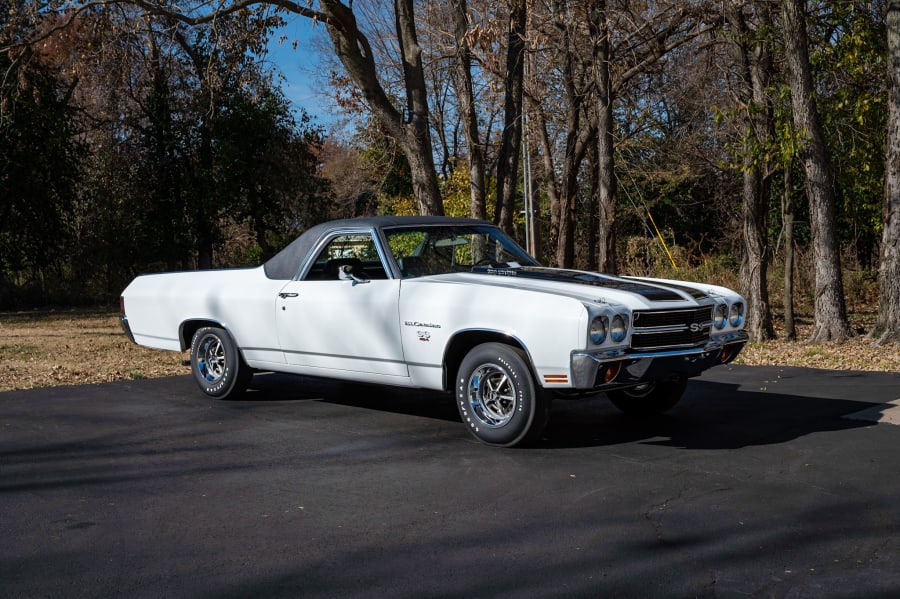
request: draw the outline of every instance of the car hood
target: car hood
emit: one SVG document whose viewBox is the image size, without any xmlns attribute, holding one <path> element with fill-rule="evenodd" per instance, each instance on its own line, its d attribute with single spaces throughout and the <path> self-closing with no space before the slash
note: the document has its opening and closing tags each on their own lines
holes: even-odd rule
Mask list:
<svg viewBox="0 0 900 599">
<path fill-rule="evenodd" d="M 717 298 L 734 292 L 716 286 L 685 282 L 656 279 L 612 276 L 593 272 L 554 268 L 529 266 L 505 268 L 477 267 L 468 273 L 456 273 L 427 277 L 428 280 L 465 284 L 477 284 L 522 289 L 568 296 L 587 303 L 621 304 L 632 309 L 680 308 L 711 304 Z"/>
</svg>

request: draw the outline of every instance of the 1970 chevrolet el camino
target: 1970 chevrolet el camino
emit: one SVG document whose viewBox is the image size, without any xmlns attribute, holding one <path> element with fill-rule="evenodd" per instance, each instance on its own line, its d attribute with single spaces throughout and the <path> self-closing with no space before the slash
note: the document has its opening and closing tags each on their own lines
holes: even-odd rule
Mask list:
<svg viewBox="0 0 900 599">
<path fill-rule="evenodd" d="M 590 272 L 542 267 L 496 226 L 477 220 L 436 217 L 378 217 L 329 222 L 311 228 L 265 264 L 257 268 L 145 275 L 137 277 L 123 292 L 121 322 L 128 336 L 139 345 L 175 351 L 189 350 L 192 373 L 204 394 L 220 398 L 236 397 L 246 389 L 254 371 L 272 371 L 453 392 L 463 422 L 473 436 L 490 445 L 512 446 L 537 440 L 548 421 L 552 395 L 605 392 L 614 405 L 628 413 L 651 414 L 671 408 L 682 396 L 688 378 L 734 359 L 746 343 L 744 298 L 725 287 L 665 280 L 609 276 Z"/>
</svg>

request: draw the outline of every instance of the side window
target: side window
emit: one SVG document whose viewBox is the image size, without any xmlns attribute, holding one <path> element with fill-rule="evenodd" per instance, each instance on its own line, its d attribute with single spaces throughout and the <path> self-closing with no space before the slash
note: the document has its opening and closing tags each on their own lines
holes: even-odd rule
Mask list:
<svg viewBox="0 0 900 599">
<path fill-rule="evenodd" d="M 398 260 L 407 257 L 414 256 L 418 256 L 421 251 L 426 236 L 425 232 L 417 230 L 404 230 L 399 230 L 387 232 L 387 238 L 389 247 L 394 258 Z"/>
<path fill-rule="evenodd" d="M 320 252 L 303 280 L 339 280 L 338 272 L 343 266 L 349 266 L 353 274 L 360 278 L 371 279 L 386 279 L 387 275 L 378 253 L 373 239 L 370 234 L 344 234 L 333 237 Z"/>
</svg>

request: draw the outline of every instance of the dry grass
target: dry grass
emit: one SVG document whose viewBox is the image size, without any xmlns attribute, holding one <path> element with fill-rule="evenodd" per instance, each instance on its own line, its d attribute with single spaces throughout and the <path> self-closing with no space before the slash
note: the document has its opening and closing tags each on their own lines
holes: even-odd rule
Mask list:
<svg viewBox="0 0 900 599">
<path fill-rule="evenodd" d="M 865 329 L 859 328 L 856 336 L 843 343 L 808 344 L 802 340 L 808 338 L 812 331 L 812 324 L 801 324 L 797 327 L 798 341 L 786 341 L 779 330 L 779 338 L 762 343 L 748 344 L 734 363 L 749 365 L 769 365 L 798 366 L 830 370 L 874 371 L 882 372 L 900 372 L 900 345 L 894 344 L 876 345 L 874 341 L 866 336 Z"/>
<path fill-rule="evenodd" d="M 53 312 L 47 313 L 0 314 L 0 391 L 62 385 L 96 383 L 184 374 L 190 371 L 180 363 L 188 355 L 138 347 L 130 342 L 122 332 L 116 314 L 91 312 Z M 900 372 L 900 347 L 896 344 L 877 346 L 863 334 L 843 344 L 812 345 L 780 339 L 748 346 L 736 363 L 752 365 L 791 365 L 827 369 Z M 854 317 L 854 325 L 864 327 L 872 317 L 863 315 Z M 801 324 L 798 331 L 801 338 L 809 333 L 809 324 Z"/>
<path fill-rule="evenodd" d="M 187 356 L 178 353 L 146 349 L 132 344 L 123 333 L 116 314 L 102 313 L 62 312 L 45 314 L 0 314 L 0 391 L 61 385 L 95 383 L 183 374 L 190 372 L 180 362 Z"/>
</svg>

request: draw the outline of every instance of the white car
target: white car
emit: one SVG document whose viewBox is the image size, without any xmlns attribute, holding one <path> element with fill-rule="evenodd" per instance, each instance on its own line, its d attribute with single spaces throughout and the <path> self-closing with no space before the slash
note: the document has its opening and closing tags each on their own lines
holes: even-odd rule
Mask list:
<svg viewBox="0 0 900 599">
<path fill-rule="evenodd" d="M 671 408 L 682 396 L 688 378 L 734 359 L 746 343 L 744 298 L 725 287 L 675 281 L 611 276 L 590 272 L 542 267 L 496 226 L 479 220 L 436 217 L 377 217 L 329 222 L 310 229 L 260 268 L 184 272 L 138 276 L 121 294 L 121 322 L 130 339 L 139 345 L 175 351 L 190 350 L 190 366 L 198 385 L 209 397 L 230 398 L 243 393 L 255 371 L 271 371 L 453 392 L 463 423 L 476 438 L 491 445 L 512 446 L 537 440 L 549 419 L 551 396 L 604 392 L 619 409 L 636 414 L 652 414 Z"/>
</svg>

